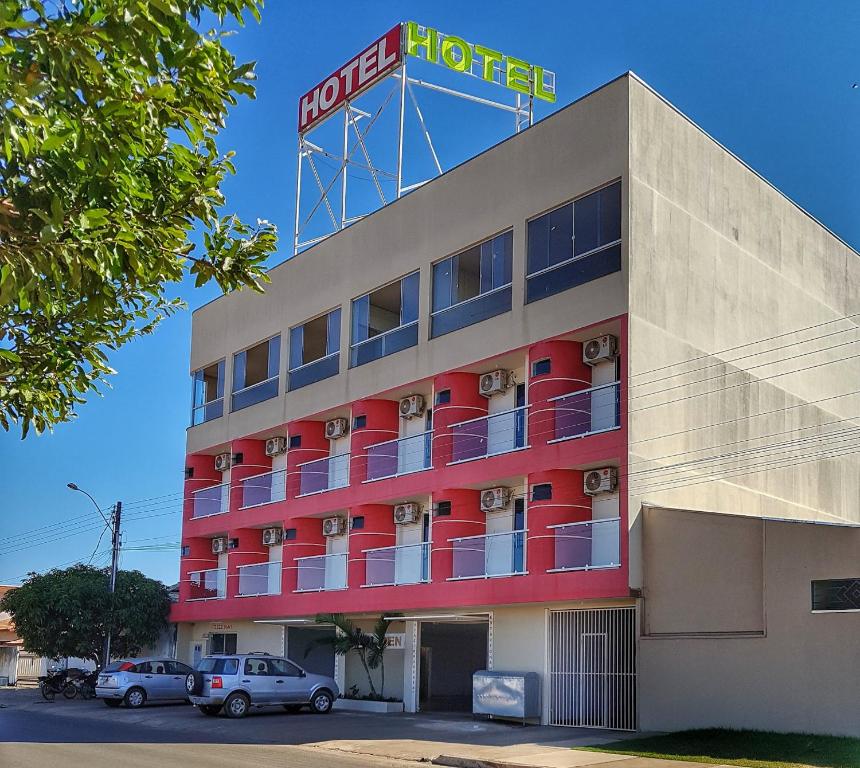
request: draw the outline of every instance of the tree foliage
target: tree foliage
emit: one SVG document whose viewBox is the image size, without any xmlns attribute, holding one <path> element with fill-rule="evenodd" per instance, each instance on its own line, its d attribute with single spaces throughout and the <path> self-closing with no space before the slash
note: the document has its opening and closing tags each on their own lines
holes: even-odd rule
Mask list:
<svg viewBox="0 0 860 768">
<path fill-rule="evenodd" d="M 213 280 L 225 291 L 246 287 L 257 289 L 266 278 L 263 263 L 276 246 L 276 228 L 263 220 L 252 226 L 221 210 L 225 202 L 220 186 L 234 170 L 231 153 L 220 154 L 215 140 L 238 96 L 253 96 L 254 63 L 238 64 L 225 46 L 223 26 L 230 18 L 241 24 L 246 11 L 258 19 L 262 0 L 69 0 L 50 4 L 32 0 L 0 0 L 0 425 L 7 430 L 18 423 L 24 437 L 31 426 L 39 431 L 74 417 L 76 408 L 112 374 L 107 354 L 137 336 L 150 333 L 159 322 L 182 306 L 167 290 L 190 273 L 198 286 Z"/>
<path fill-rule="evenodd" d="M 77 657 L 91 660 L 102 665 L 101 655 L 107 630 L 111 626 L 111 655 L 116 658 L 135 656 L 146 646 L 154 644 L 167 624 L 170 602 L 167 589 L 162 583 L 144 576 L 140 571 L 118 571 L 115 595 L 109 595 L 109 571 L 81 564 L 63 570 L 55 569 L 42 574 L 31 574 L 23 585 L 7 592 L 0 601 L 0 610 L 8 612 L 11 616 L 18 636 L 23 640 L 26 651 L 50 658 Z"/>
<path fill-rule="evenodd" d="M 345 656 L 351 652 L 358 656 L 368 679 L 370 699 L 384 699 L 385 674 L 384 669 L 384 655 L 389 642 L 386 637 L 391 621 L 381 614 L 370 633 L 364 631 L 350 619 L 342 614 L 319 614 L 314 618 L 317 623 L 335 626 L 335 635 L 316 639 L 315 645 L 330 646 L 336 655 Z M 380 691 L 377 692 L 371 671 L 380 668 L 381 678 Z M 308 652 L 315 646 L 310 645 Z"/>
</svg>

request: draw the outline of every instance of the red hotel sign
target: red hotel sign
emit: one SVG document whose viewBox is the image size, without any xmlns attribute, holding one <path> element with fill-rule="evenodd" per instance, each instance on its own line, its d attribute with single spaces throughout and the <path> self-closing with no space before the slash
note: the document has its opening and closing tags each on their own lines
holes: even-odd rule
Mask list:
<svg viewBox="0 0 860 768">
<path fill-rule="evenodd" d="M 300 134 L 322 120 L 341 106 L 345 100 L 354 96 L 388 74 L 400 64 L 402 51 L 401 42 L 401 25 L 398 24 L 354 58 L 319 84 L 300 99 L 298 129 Z"/>
</svg>

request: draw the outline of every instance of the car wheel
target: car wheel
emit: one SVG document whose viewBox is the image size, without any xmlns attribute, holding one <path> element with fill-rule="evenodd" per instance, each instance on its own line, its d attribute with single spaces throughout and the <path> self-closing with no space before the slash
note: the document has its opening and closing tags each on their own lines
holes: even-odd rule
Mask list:
<svg viewBox="0 0 860 768">
<path fill-rule="evenodd" d="M 143 706 L 146 700 L 146 692 L 141 688 L 135 687 L 127 691 L 123 699 L 126 706 L 130 708 L 139 708 Z"/>
<path fill-rule="evenodd" d="M 221 709 L 221 705 L 201 705 L 197 708 L 205 715 L 210 716 L 214 716 L 218 715 Z"/>
<path fill-rule="evenodd" d="M 246 715 L 250 707 L 250 702 L 248 696 L 242 693 L 233 693 L 225 700 L 224 708 L 226 715 L 230 718 L 241 718 Z"/>
<path fill-rule="evenodd" d="M 314 693 L 311 702 L 311 709 L 314 714 L 326 714 L 330 712 L 332 708 L 334 699 L 332 693 L 324 689 Z"/>
<path fill-rule="evenodd" d="M 293 704 L 286 704 L 282 706 L 287 712 L 292 713 L 298 713 L 303 709 L 303 705 Z"/>
<path fill-rule="evenodd" d="M 121 705 L 122 701 L 118 699 L 103 699 L 104 704 L 109 707 L 113 708 L 117 708 Z"/>
</svg>

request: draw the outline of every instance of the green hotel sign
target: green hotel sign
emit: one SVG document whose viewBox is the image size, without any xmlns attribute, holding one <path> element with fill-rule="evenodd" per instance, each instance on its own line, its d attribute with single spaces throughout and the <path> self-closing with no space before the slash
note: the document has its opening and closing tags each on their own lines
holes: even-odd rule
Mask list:
<svg viewBox="0 0 860 768">
<path fill-rule="evenodd" d="M 488 82 L 493 82 L 523 94 L 552 103 L 556 101 L 554 73 L 539 66 L 482 45 L 470 43 L 459 37 L 442 33 L 435 29 L 410 21 L 405 23 L 405 54 L 447 67 L 452 70 L 478 77 Z"/>
</svg>

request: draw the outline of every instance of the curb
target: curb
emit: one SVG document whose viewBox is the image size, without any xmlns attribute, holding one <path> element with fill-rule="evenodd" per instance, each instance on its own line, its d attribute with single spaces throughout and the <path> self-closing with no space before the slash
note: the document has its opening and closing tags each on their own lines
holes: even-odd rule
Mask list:
<svg viewBox="0 0 860 768">
<path fill-rule="evenodd" d="M 447 755 L 441 755 L 431 760 L 432 764 L 454 768 L 535 768 L 531 766 L 504 760 L 498 760 L 460 757 Z"/>
</svg>

